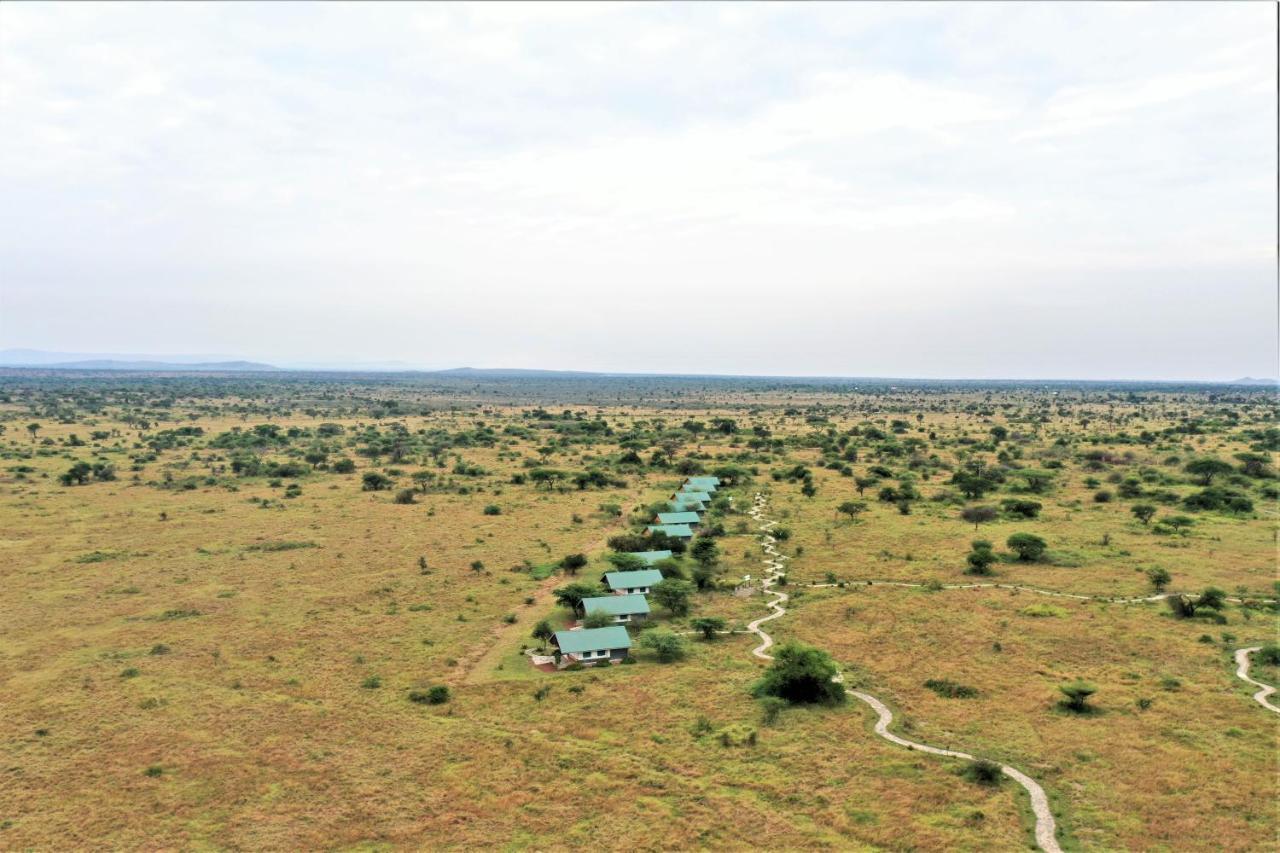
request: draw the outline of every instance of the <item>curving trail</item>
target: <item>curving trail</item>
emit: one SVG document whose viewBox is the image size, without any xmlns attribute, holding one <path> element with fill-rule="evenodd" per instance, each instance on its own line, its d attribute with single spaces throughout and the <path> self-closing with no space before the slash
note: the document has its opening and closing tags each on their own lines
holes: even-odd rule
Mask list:
<svg viewBox="0 0 1280 853">
<path fill-rule="evenodd" d="M 1147 596 L 1131 597 L 1124 597 L 1101 595 L 1077 594 L 1018 584 L 992 582 L 976 583 L 942 584 L 941 589 L 949 590 L 972 589 L 1006 589 L 1048 596 L 1085 601 L 1097 601 L 1107 603 L 1132 604 L 1156 602 L 1179 595 L 1181 593 L 1160 593 Z M 888 586 L 908 588 L 925 588 L 926 584 L 915 582 L 876 580 L 858 580 L 845 582 L 845 588 L 854 588 L 864 586 Z M 839 587 L 841 584 L 821 583 L 812 583 L 807 585 L 816 588 L 826 588 Z M 1245 600 L 1237 597 L 1225 597 L 1226 602 L 1241 603 Z M 1272 599 L 1252 599 L 1264 603 L 1272 603 Z"/>
<path fill-rule="evenodd" d="M 1280 713 L 1280 708 L 1270 702 L 1268 697 L 1277 692 L 1276 688 L 1252 679 L 1249 675 L 1250 655 L 1260 650 L 1260 646 L 1251 647 L 1238 649 L 1235 653 L 1235 660 L 1237 664 L 1236 676 L 1249 684 L 1260 688 L 1252 697 L 1256 702 L 1272 712 Z"/>
<path fill-rule="evenodd" d="M 764 563 L 769 570 L 761 583 L 765 592 L 775 598 L 766 605 L 771 609 L 771 613 L 747 625 L 747 630 L 757 635 L 761 641 L 760 645 L 751 651 L 753 655 L 763 660 L 773 660 L 767 651 L 773 644 L 773 638 L 761 629 L 760 625 L 784 615 L 786 611 L 782 604 L 790 598 L 787 594 L 771 589 L 783 573 L 784 567 L 782 561 L 787 558 L 779 554 L 776 548 L 776 539 L 768 532 L 778 522 L 766 521 L 758 529 L 762 531 L 762 548 L 766 555 Z M 762 494 L 757 493 L 753 507 L 748 513 L 757 521 L 763 521 L 762 516 L 765 500 Z"/>
<path fill-rule="evenodd" d="M 764 521 L 763 515 L 766 498 L 757 492 L 749 515 L 761 524 L 758 529 L 762 531 L 762 547 L 766 555 L 764 562 L 769 571 L 763 582 L 765 592 L 776 597 L 768 605 L 772 612 L 748 625 L 747 629 L 761 638 L 761 644 L 751 653 L 762 660 L 773 660 L 767 651 L 773 644 L 771 636 L 761 629 L 759 625 L 784 615 L 786 611 L 782 603 L 788 600 L 788 595 L 771 589 L 783 572 L 782 560 L 787 558 L 778 554 L 775 539 L 769 532 L 777 521 Z M 1035 819 L 1035 836 L 1037 844 L 1045 853 L 1063 853 L 1056 839 L 1056 824 L 1044 789 L 1033 779 L 1012 766 L 1001 764 L 1001 771 L 1022 786 L 1029 794 Z M 876 734 L 893 743 L 921 752 L 972 761 L 977 759 L 971 754 L 931 746 L 906 739 L 894 734 L 888 730 L 893 720 L 892 711 L 880 700 L 871 694 L 849 689 L 849 693 L 870 706 L 879 717 L 875 725 Z M 1262 703 L 1270 688 L 1266 688 L 1254 697 Z M 878 582 L 906 586 L 921 586 L 918 584 L 894 584 L 890 582 Z M 1247 670 L 1247 655 L 1242 666 Z M 1237 653 L 1237 660 L 1241 660 L 1241 653 Z M 1248 678 L 1239 671 L 1242 678 Z"/>
</svg>

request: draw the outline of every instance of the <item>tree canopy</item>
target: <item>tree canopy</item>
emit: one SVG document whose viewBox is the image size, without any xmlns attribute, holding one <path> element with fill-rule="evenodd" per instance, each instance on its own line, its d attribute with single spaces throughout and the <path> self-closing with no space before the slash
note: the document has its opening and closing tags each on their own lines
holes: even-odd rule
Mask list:
<svg viewBox="0 0 1280 853">
<path fill-rule="evenodd" d="M 845 690 L 843 684 L 832 680 L 838 675 L 838 668 L 827 652 L 798 642 L 788 642 L 776 648 L 774 661 L 754 687 L 753 692 L 757 697 L 775 696 L 793 704 L 839 704 L 845 700 Z"/>
</svg>

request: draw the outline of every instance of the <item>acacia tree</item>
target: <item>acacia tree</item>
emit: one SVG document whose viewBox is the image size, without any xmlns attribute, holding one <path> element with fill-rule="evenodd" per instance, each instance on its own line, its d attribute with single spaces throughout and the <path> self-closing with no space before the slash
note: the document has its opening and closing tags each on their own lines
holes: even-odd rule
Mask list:
<svg viewBox="0 0 1280 853">
<path fill-rule="evenodd" d="M 1234 470 L 1230 464 L 1215 458 L 1204 458 L 1189 462 L 1183 470 L 1200 478 L 1201 485 L 1209 486 L 1215 476 L 1229 474 Z"/>
<path fill-rule="evenodd" d="M 720 617 L 700 617 L 690 621 L 690 626 L 695 630 L 701 632 L 705 640 L 711 640 L 715 638 L 716 633 L 726 630 L 727 623 L 726 620 Z"/>
<path fill-rule="evenodd" d="M 1088 710 L 1087 699 L 1097 692 L 1097 687 L 1088 682 L 1078 680 L 1058 686 L 1066 698 L 1062 701 L 1062 707 L 1073 712 L 1082 713 Z"/>
<path fill-rule="evenodd" d="M 390 489 L 394 482 L 388 477 L 378 472 L 366 472 L 362 478 L 362 491 L 378 491 Z"/>
<path fill-rule="evenodd" d="M 1033 562 L 1039 560 L 1044 554 L 1047 549 L 1047 544 L 1044 539 L 1034 534 L 1026 533 L 1015 533 L 1006 540 L 1006 545 L 1017 554 L 1018 560 L 1026 562 Z"/>
<path fill-rule="evenodd" d="M 538 622 L 534 627 L 531 633 L 532 638 L 544 645 L 552 639 L 555 633 L 548 620 L 544 619 Z"/>
<path fill-rule="evenodd" d="M 593 597 L 599 594 L 600 590 L 594 585 L 582 582 L 576 582 L 553 590 L 553 594 L 557 603 L 577 613 L 580 609 L 584 598 Z"/>
<path fill-rule="evenodd" d="M 973 506 L 964 508 L 961 512 L 961 518 L 965 521 L 973 524 L 976 531 L 981 523 L 986 523 L 994 520 L 997 516 L 997 511 L 994 507 L 986 506 Z"/>
<path fill-rule="evenodd" d="M 837 508 L 837 512 L 847 515 L 851 519 L 855 518 L 857 515 L 866 510 L 867 504 L 862 501 L 844 501 Z"/>
<path fill-rule="evenodd" d="M 1157 512 L 1157 508 L 1149 504 L 1136 504 L 1130 508 L 1132 513 L 1143 525 L 1147 525 Z"/>
<path fill-rule="evenodd" d="M 689 601 L 692 589 L 691 585 L 685 581 L 668 577 L 651 588 L 651 593 L 656 601 L 666 609 L 673 616 L 683 616 L 689 614 Z"/>
<path fill-rule="evenodd" d="M 714 539 L 704 536 L 697 539 L 690 549 L 690 553 L 697 562 L 705 567 L 714 566 L 720 556 L 720 550 Z"/>
<path fill-rule="evenodd" d="M 568 555 L 561 559 L 559 563 L 560 568 L 567 574 L 575 577 L 579 570 L 588 564 L 588 558 L 583 554 L 579 553 Z"/>
<path fill-rule="evenodd" d="M 1146 574 L 1152 586 L 1156 592 L 1162 592 L 1172 580 L 1171 574 L 1165 569 L 1161 567 L 1152 567 L 1147 570 Z"/>
<path fill-rule="evenodd" d="M 84 484 L 88 481 L 93 471 L 92 466 L 85 462 L 81 461 L 77 461 L 64 473 L 59 478 L 63 485 Z"/>
</svg>

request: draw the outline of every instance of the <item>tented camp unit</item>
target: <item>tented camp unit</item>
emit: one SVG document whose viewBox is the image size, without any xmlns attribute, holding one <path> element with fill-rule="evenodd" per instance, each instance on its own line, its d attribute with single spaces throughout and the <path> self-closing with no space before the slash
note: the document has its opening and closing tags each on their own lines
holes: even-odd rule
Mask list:
<svg viewBox="0 0 1280 853">
<path fill-rule="evenodd" d="M 702 512 L 706 510 L 706 506 L 701 500 L 690 500 L 683 496 L 683 494 L 677 493 L 677 497 L 671 499 L 668 503 L 669 511 L 674 512 Z"/>
<path fill-rule="evenodd" d="M 673 538 L 692 539 L 693 532 L 690 526 L 686 524 L 652 524 L 647 526 L 647 531 L 651 533 L 658 532 Z"/>
<path fill-rule="evenodd" d="M 655 551 L 633 552 L 629 552 L 629 556 L 636 557 L 646 564 L 651 566 L 662 560 L 670 558 L 674 555 L 670 550 L 653 550 Z"/>
<path fill-rule="evenodd" d="M 647 619 L 651 610 L 644 594 L 624 594 L 598 597 L 583 598 L 582 603 L 585 615 L 590 616 L 596 613 L 603 613 L 612 617 L 612 622 L 623 623 Z"/>
<path fill-rule="evenodd" d="M 714 493 L 718 488 L 720 484 L 719 478 L 714 476 L 696 476 L 687 478 L 683 487 L 692 490 L 696 489 L 702 491 Z"/>
<path fill-rule="evenodd" d="M 686 511 L 684 512 L 678 512 L 658 513 L 655 517 L 654 521 L 659 524 L 664 525 L 697 525 L 700 521 L 698 514 L 692 511 Z"/>
<path fill-rule="evenodd" d="M 608 572 L 602 578 L 603 584 L 616 596 L 648 593 L 652 587 L 663 580 L 661 572 L 655 569 L 645 569 L 647 570 Z"/>
<path fill-rule="evenodd" d="M 669 499 L 673 501 L 680 500 L 695 500 L 708 505 L 711 501 L 711 495 L 703 491 L 680 491 L 672 494 Z"/>
<path fill-rule="evenodd" d="M 553 642 L 562 654 L 560 665 L 564 666 L 574 663 L 592 664 L 606 662 L 620 661 L 626 658 L 632 643 L 625 627 L 618 625 L 605 628 L 559 631 L 554 634 Z"/>
</svg>

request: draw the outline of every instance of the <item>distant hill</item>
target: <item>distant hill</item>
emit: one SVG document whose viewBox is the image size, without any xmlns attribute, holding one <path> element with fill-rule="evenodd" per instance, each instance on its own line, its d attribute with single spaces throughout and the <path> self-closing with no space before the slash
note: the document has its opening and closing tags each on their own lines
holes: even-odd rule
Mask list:
<svg viewBox="0 0 1280 853">
<path fill-rule="evenodd" d="M 48 369 L 87 370 L 235 372 L 279 370 L 275 366 L 224 355 L 156 355 L 60 352 L 28 349 L 0 349 L 0 367 L 18 367 Z"/>
<path fill-rule="evenodd" d="M 565 378 L 599 377 L 622 374 L 608 374 L 585 371 L 571 371 L 540 369 L 482 368 L 460 367 L 429 372 L 435 375 L 468 378 Z M 641 374 L 626 374 L 630 375 L 643 375 Z"/>
<path fill-rule="evenodd" d="M 275 371 L 280 369 L 268 364 L 246 361 L 200 362 L 185 363 L 150 361 L 127 361 L 107 359 L 76 361 L 39 365 L 45 369 L 91 370 L 148 371 L 240 372 L 252 372 Z"/>
<path fill-rule="evenodd" d="M 1280 384 L 1279 380 L 1272 378 L 1264 378 L 1244 377 L 1233 381 L 1227 384 L 1240 385 L 1250 385 L 1254 386 L 1275 385 Z"/>
</svg>

